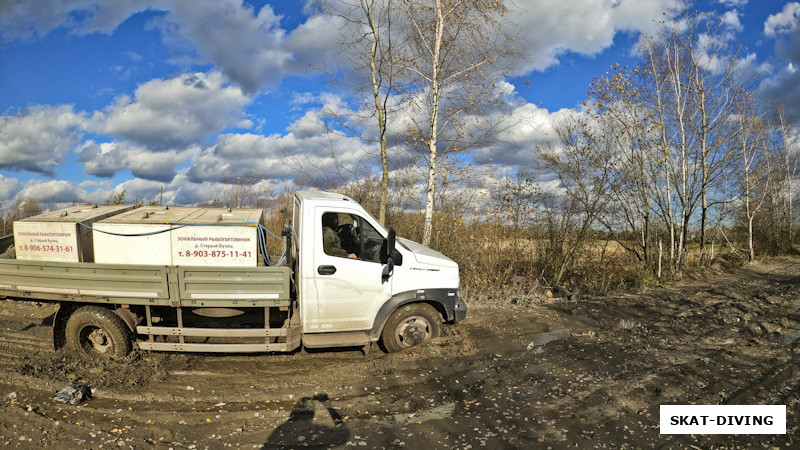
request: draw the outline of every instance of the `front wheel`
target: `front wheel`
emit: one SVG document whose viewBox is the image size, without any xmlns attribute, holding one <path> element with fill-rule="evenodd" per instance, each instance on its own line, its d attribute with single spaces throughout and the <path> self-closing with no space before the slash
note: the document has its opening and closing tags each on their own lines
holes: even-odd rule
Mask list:
<svg viewBox="0 0 800 450">
<path fill-rule="evenodd" d="M 387 352 L 394 352 L 417 345 L 426 340 L 436 338 L 441 335 L 441 318 L 439 314 L 432 306 L 422 303 L 415 303 L 401 307 L 390 316 L 384 327 L 381 338 L 383 345 Z"/>
<path fill-rule="evenodd" d="M 93 358 L 107 358 L 113 356 L 126 356 L 131 350 L 131 340 L 129 331 L 122 319 L 109 309 L 97 306 L 86 306 L 78 309 L 71 315 L 67 321 L 65 329 L 66 339 L 66 346 L 71 349 Z"/>
</svg>

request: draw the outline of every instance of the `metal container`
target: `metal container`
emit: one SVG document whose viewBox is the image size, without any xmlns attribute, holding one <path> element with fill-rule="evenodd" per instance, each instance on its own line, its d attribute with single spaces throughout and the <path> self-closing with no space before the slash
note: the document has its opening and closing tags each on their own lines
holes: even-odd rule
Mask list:
<svg viewBox="0 0 800 450">
<path fill-rule="evenodd" d="M 258 209 L 203 208 L 180 221 L 186 226 L 172 230 L 172 260 L 174 265 L 199 266 L 256 266 L 258 262 L 258 243 L 257 224 L 263 224 L 263 211 Z"/>
<path fill-rule="evenodd" d="M 258 233 L 257 224 L 263 224 L 263 212 L 259 209 L 204 208 L 188 207 L 142 207 L 96 223 L 94 233 L 96 262 L 119 264 L 142 264 L 200 266 L 258 266 Z"/>
<path fill-rule="evenodd" d="M 17 259 L 23 260 L 69 262 L 94 262 L 93 243 L 93 234 L 90 228 L 95 222 L 132 209 L 132 206 L 120 205 L 78 205 L 39 215 L 15 221 L 13 225 Z M 79 222 L 87 226 L 82 226 Z"/>
<path fill-rule="evenodd" d="M 94 241 L 95 263 L 124 264 L 172 265 L 171 234 L 175 222 L 180 222 L 188 216 L 197 212 L 199 208 L 188 207 L 143 206 L 95 223 L 94 228 Z"/>
</svg>

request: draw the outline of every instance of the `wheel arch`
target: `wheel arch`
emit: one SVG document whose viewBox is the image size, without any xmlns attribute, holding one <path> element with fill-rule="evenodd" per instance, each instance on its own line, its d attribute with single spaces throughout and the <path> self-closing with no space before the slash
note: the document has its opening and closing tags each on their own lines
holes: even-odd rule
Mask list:
<svg viewBox="0 0 800 450">
<path fill-rule="evenodd" d="M 367 333 L 370 338 L 374 340 L 379 338 L 384 327 L 390 316 L 398 309 L 406 305 L 414 303 L 423 303 L 428 304 L 434 308 L 439 314 L 443 322 L 452 320 L 452 308 L 448 311 L 447 304 L 448 293 L 453 291 L 449 289 L 426 289 L 428 290 L 408 291 L 394 295 L 382 305 L 375 317 L 372 328 Z"/>
</svg>

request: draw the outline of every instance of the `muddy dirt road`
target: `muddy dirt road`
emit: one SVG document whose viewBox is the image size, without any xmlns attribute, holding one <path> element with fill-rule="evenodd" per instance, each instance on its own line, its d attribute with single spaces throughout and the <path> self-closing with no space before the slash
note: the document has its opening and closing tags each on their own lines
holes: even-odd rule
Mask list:
<svg viewBox="0 0 800 450">
<path fill-rule="evenodd" d="M 388 356 L 375 349 L 366 356 L 355 350 L 275 355 L 201 355 L 136 353 L 124 360 L 91 364 L 51 349 L 49 321 L 55 308 L 48 303 L 0 300 L 0 446 L 27 448 L 328 448 L 332 447 L 403 448 L 800 448 L 800 258 L 737 268 L 717 266 L 669 288 L 652 290 L 640 295 L 599 299 L 587 298 L 536 305 L 472 309 L 465 323 L 447 329 L 447 335 L 426 345 Z M 674 436 L 658 434 L 660 404 L 787 404 L 787 435 L 764 436 Z M 53 401 L 54 392 L 75 381 L 92 386 L 94 398 L 75 407 Z"/>
</svg>

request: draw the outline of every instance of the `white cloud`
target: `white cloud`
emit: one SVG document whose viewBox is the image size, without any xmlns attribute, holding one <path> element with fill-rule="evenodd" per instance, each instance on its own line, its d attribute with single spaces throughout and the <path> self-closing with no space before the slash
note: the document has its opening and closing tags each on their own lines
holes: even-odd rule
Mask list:
<svg viewBox="0 0 800 450">
<path fill-rule="evenodd" d="M 84 34 L 96 32 L 110 33 L 132 15 L 149 9 L 162 10 L 168 2 L 160 0 L 116 0 L 112 2 L 103 2 L 99 0 L 62 0 L 54 2 L 49 0 L 7 0 L 0 3 L 0 30 L 6 39 L 25 39 L 44 36 L 55 29 L 63 26 L 78 34 Z"/>
<path fill-rule="evenodd" d="M 352 123 L 353 118 L 359 114 L 348 109 L 339 97 L 325 92 L 316 96 L 317 106 L 309 109 L 286 128 L 286 133 L 266 136 L 248 133 L 220 135 L 215 143 L 207 147 L 195 159 L 187 174 L 193 182 L 219 181 L 240 176 L 246 176 L 254 173 L 270 180 L 285 180 L 303 178 L 309 183 L 317 185 L 326 184 L 328 178 L 341 180 L 363 175 L 371 170 L 377 146 L 365 143 L 362 138 L 372 135 L 373 119 L 366 124 Z M 346 124 L 345 128 L 339 127 L 332 118 L 332 114 L 342 118 Z"/>
<path fill-rule="evenodd" d="M 18 179 L 6 177 L 0 174 L 0 202 L 3 206 L 7 207 L 11 206 L 7 204 L 9 200 L 13 198 L 19 190 L 21 183 Z"/>
<path fill-rule="evenodd" d="M 260 185 L 267 192 L 286 184 L 328 187 L 375 174 L 377 146 L 365 143 L 358 138 L 329 133 L 323 122 L 328 119 L 323 111 L 339 108 L 341 113 L 346 107 L 337 96 L 321 94 L 317 105 L 288 126 L 285 133 L 266 136 L 248 133 L 220 135 L 215 142 L 204 147 L 192 146 L 186 150 L 172 149 L 152 150 L 130 141 L 98 143 L 90 139 L 78 147 L 79 161 L 85 164 L 85 173 L 108 178 L 120 170 L 131 170 L 135 178 L 112 188 L 110 180 L 83 183 L 32 181 L 20 186 L 18 182 L 0 179 L 0 194 L 5 184 L 10 197 L 33 196 L 48 204 L 82 201 L 105 202 L 111 193 L 126 190 L 127 199 L 137 198 L 148 202 L 159 197 L 163 188 L 164 202 L 168 204 L 194 204 L 212 201 L 225 187 L 224 180 L 252 174 L 263 177 Z M 534 144 L 550 142 L 554 135 L 554 123 L 567 115 L 580 113 L 569 109 L 552 112 L 521 100 L 507 101 L 501 108 L 487 112 L 491 117 L 481 117 L 485 121 L 504 120 L 507 125 L 493 143 L 476 149 L 471 153 L 472 168 L 477 171 L 522 167 L 530 169 L 535 166 Z M 514 95 L 514 85 L 501 82 L 497 88 L 499 97 Z M 396 167 L 395 173 L 422 173 L 422 167 L 412 166 Z M 396 156 L 408 151 L 403 145 L 397 145 L 389 150 Z M 392 132 L 395 141 L 402 130 L 400 126 Z M 548 181 L 548 174 L 541 174 L 539 180 Z"/>
<path fill-rule="evenodd" d="M 230 127 L 250 127 L 253 123 L 244 117 L 244 109 L 251 100 L 237 87 L 226 85 L 220 73 L 203 74 L 198 73 L 179 76 L 169 80 L 156 79 L 139 86 L 133 98 L 126 96 L 120 97 L 102 113 L 96 111 L 92 116 L 75 112 L 71 105 L 31 107 L 14 115 L 0 116 L 0 169 L 33 171 L 51 177 L 55 175 L 54 169 L 63 163 L 67 154 L 81 141 L 84 132 L 89 131 L 110 136 L 114 142 L 97 144 L 92 140 L 84 142 L 77 150 L 86 173 L 102 177 L 109 177 L 121 170 L 130 170 L 135 176 L 147 179 L 166 181 L 173 177 L 177 168 L 199 153 L 198 144 L 206 145 L 208 138 Z"/>
<path fill-rule="evenodd" d="M 87 123 L 84 116 L 74 112 L 73 107 L 68 104 L 54 107 L 38 106 L 29 108 L 13 116 L 0 116 L 0 168 L 15 170 L 25 170 L 50 176 L 54 176 L 54 169 L 64 161 L 65 156 L 82 137 L 81 128 Z"/>
<path fill-rule="evenodd" d="M 83 202 L 86 196 L 86 191 L 70 182 L 65 180 L 29 180 L 24 185 L 17 195 L 17 199 L 35 198 L 47 208 L 52 204 L 57 204 L 79 202 Z"/>
<path fill-rule="evenodd" d="M 329 170 L 331 176 L 338 168 L 347 173 L 353 172 L 366 156 L 366 148 L 354 138 L 318 135 L 298 137 L 291 132 L 285 135 L 264 136 L 251 134 L 237 134 L 221 135 L 216 144 L 204 150 L 194 163 L 188 173 L 189 178 L 194 182 L 219 181 L 253 173 L 271 180 L 283 180 L 294 179 L 304 176 L 316 178 L 319 169 Z"/>
<path fill-rule="evenodd" d="M 294 106 L 301 106 L 317 102 L 319 98 L 314 94 L 310 92 L 305 92 L 301 93 L 295 92 L 292 97 L 291 104 Z"/>
<path fill-rule="evenodd" d="M 324 65 L 324 54 L 335 55 L 339 49 L 341 25 L 338 19 L 325 15 L 313 15 L 292 30 L 281 27 L 281 19 L 268 4 L 257 9 L 239 0 L 125 0 L 110 2 L 95 0 L 67 0 L 53 3 L 46 0 L 9 0 L 0 7 L 0 24 L 6 38 L 42 36 L 62 25 L 77 33 L 111 32 L 131 15 L 144 11 L 160 11 L 165 13 L 152 20 L 151 25 L 161 31 L 164 42 L 175 53 L 171 61 L 188 70 L 194 65 L 209 62 L 228 78 L 250 94 L 275 85 L 287 75 L 309 75 Z M 530 0 L 513 4 L 506 23 L 521 34 L 532 57 L 517 68 L 519 73 L 544 69 L 558 63 L 558 57 L 567 52 L 594 55 L 611 46 L 616 32 L 650 30 L 656 23 L 684 5 L 684 0 Z"/>
<path fill-rule="evenodd" d="M 6 40 L 41 37 L 62 26 L 75 34 L 111 33 L 123 22 L 134 14 L 146 11 L 165 12 L 152 21 L 151 26 L 160 30 L 164 41 L 176 54 L 171 60 L 187 71 L 191 65 L 211 62 L 230 79 L 251 94 L 264 87 L 278 82 L 288 74 L 307 74 L 316 70 L 315 64 L 321 60 L 323 50 L 331 48 L 337 44 L 336 40 L 327 38 L 338 31 L 331 18 L 313 17 L 290 32 L 281 27 L 280 19 L 269 4 L 257 9 L 239 0 L 63 0 L 55 2 L 48 0 L 6 0 L 0 3 L 0 32 Z M 136 54 L 126 54 L 130 58 L 136 58 Z"/>
<path fill-rule="evenodd" d="M 308 138 L 324 134 L 326 131 L 326 127 L 322 120 L 322 111 L 313 109 L 307 111 L 298 119 L 287 127 L 287 130 L 292 133 L 295 138 L 302 139 Z"/>
<path fill-rule="evenodd" d="M 292 60 L 293 55 L 283 47 L 287 32 L 280 27 L 280 18 L 276 16 L 270 6 L 266 5 L 258 11 L 248 5 L 244 5 L 237 0 L 199 2 L 195 1 L 176 1 L 171 5 L 170 12 L 156 22 L 165 38 L 165 42 L 174 48 L 176 43 L 190 41 L 199 55 L 212 62 L 227 76 L 250 92 L 267 83 L 279 81 L 285 73 L 287 64 Z M 178 46 L 178 51 L 184 50 Z"/>
<path fill-rule="evenodd" d="M 790 62 L 785 67 L 772 77 L 764 81 L 760 87 L 760 91 L 767 98 L 780 102 L 785 108 L 786 115 L 794 122 L 796 127 L 800 128 L 800 71 L 796 70 Z"/>
<path fill-rule="evenodd" d="M 786 4 L 780 13 L 770 15 L 765 22 L 764 27 L 764 33 L 768 36 L 773 37 L 780 34 L 794 32 L 800 23 L 800 3 L 796 2 L 791 2 Z"/>
<path fill-rule="evenodd" d="M 111 195 L 120 193 L 124 190 L 127 204 L 137 199 L 146 203 L 161 199 L 163 190 L 163 205 L 190 205 L 211 202 L 225 187 L 222 183 L 214 182 L 195 183 L 186 176 L 186 170 L 181 170 L 170 182 L 164 182 L 135 178 L 113 186 L 110 181 L 87 181 L 76 183 L 64 180 L 32 180 L 22 183 L 17 179 L 0 176 L 0 215 L 4 213 L 3 208 L 9 208 L 18 200 L 23 200 L 30 197 L 37 199 L 45 209 L 51 210 L 65 207 L 75 203 L 88 203 L 105 204 Z M 277 184 L 265 181 L 259 184 L 265 193 L 283 187 Z"/>
<path fill-rule="evenodd" d="M 127 59 L 133 62 L 138 62 L 142 61 L 143 57 L 138 53 L 131 51 L 127 51 L 122 54 L 127 58 Z"/>
<path fill-rule="evenodd" d="M 137 199 L 146 203 L 161 199 L 163 190 L 163 205 L 190 205 L 211 201 L 224 186 L 220 183 L 212 182 L 194 183 L 187 178 L 183 171 L 169 182 L 164 182 L 134 178 L 114 186 L 107 182 L 82 182 L 77 184 L 63 180 L 31 180 L 23 184 L 14 179 L 0 179 L 0 194 L 2 194 L 6 180 L 14 184 L 16 190 L 11 190 L 5 197 L 1 197 L 0 214 L 2 214 L 2 206 L 10 207 L 16 201 L 31 197 L 36 198 L 46 209 L 57 209 L 76 203 L 89 202 L 99 204 L 105 204 L 112 194 L 120 194 L 124 189 L 126 202 L 131 203 Z"/>
<path fill-rule="evenodd" d="M 787 115 L 796 125 L 800 126 L 800 73 L 795 69 L 800 63 L 800 3 L 792 2 L 786 4 L 781 12 L 768 17 L 764 25 L 764 31 L 767 36 L 776 38 L 775 47 L 775 54 L 783 58 L 787 61 L 786 65 L 771 77 L 765 80 L 760 89 L 769 101 L 777 101 L 784 105 Z"/>
<path fill-rule="evenodd" d="M 170 4 L 168 14 L 154 22 L 161 31 L 166 44 L 178 54 L 176 61 L 182 60 L 189 65 L 208 60 L 232 81 L 240 86 L 248 93 L 255 93 L 264 88 L 276 85 L 287 75 L 307 75 L 316 71 L 324 53 L 337 47 L 338 41 L 330 38 L 339 32 L 334 19 L 322 16 L 313 16 L 290 32 L 280 26 L 281 17 L 276 15 L 270 5 L 265 5 L 258 10 L 237 0 L 175 0 Z M 199 58 L 193 57 L 192 49 Z"/>
<path fill-rule="evenodd" d="M 210 181 L 196 182 L 189 179 L 185 170 L 181 170 L 171 182 L 165 183 L 137 178 L 122 183 L 112 190 L 116 192 L 126 191 L 126 199 L 133 199 L 137 198 L 147 202 L 155 200 L 161 200 L 163 194 L 163 205 L 191 205 L 211 202 L 226 188 L 223 183 Z M 279 185 L 268 181 L 261 181 L 259 186 L 263 192 L 269 192 L 280 187 Z"/>
<path fill-rule="evenodd" d="M 79 188 L 87 191 L 92 190 L 103 189 L 108 190 L 112 185 L 111 180 L 93 181 L 95 180 L 87 180 L 81 182 L 77 185 Z"/>
<path fill-rule="evenodd" d="M 541 70 L 558 63 L 558 57 L 567 52 L 573 52 L 588 55 L 596 54 L 612 45 L 615 34 L 619 31 L 639 31 L 651 29 L 657 25 L 657 21 L 671 16 L 673 12 L 684 3 L 680 0 L 646 0 L 630 1 L 608 0 L 531 0 L 524 2 L 516 2 L 522 11 L 511 11 L 508 18 L 510 23 L 516 26 L 524 40 L 528 45 L 526 49 L 531 58 L 521 72 L 526 72 L 532 69 Z"/>
<path fill-rule="evenodd" d="M 175 203 L 177 192 L 182 184 L 178 181 L 177 177 L 168 183 L 164 183 L 152 180 L 147 180 L 139 178 L 135 178 L 124 182 L 115 187 L 111 192 L 120 193 L 124 190 L 126 200 L 129 201 L 136 199 L 143 200 L 146 204 L 156 199 L 160 199 L 162 187 L 164 189 L 163 198 L 163 204 L 168 205 L 177 205 L 190 204 L 193 202 L 181 203 Z"/>
<path fill-rule="evenodd" d="M 724 26 L 730 30 L 735 31 L 742 31 L 743 27 L 739 19 L 739 13 L 736 11 L 727 11 L 720 17 L 720 21 Z"/>
<path fill-rule="evenodd" d="M 239 127 L 246 128 L 252 126 L 252 122 L 244 118 L 243 108 L 252 101 L 239 88 L 224 84 L 222 75 L 218 73 L 197 73 L 184 75 L 168 80 L 152 80 L 138 87 L 133 100 L 128 96 L 119 97 L 113 105 L 108 108 L 106 117 L 102 127 L 102 132 L 130 140 L 153 149 L 166 149 L 176 147 L 183 147 L 203 141 L 229 127 Z"/>
<path fill-rule="evenodd" d="M 117 172 L 123 170 L 130 170 L 135 177 L 163 182 L 168 182 L 174 178 L 177 167 L 185 163 L 199 152 L 197 147 L 191 147 L 186 150 L 177 150 L 173 149 L 162 151 L 154 152 L 142 147 L 135 146 L 128 142 L 111 142 L 98 144 L 91 140 L 83 143 L 78 149 L 79 157 L 78 162 L 84 162 L 84 173 L 101 177 L 111 177 Z"/>
<path fill-rule="evenodd" d="M 535 163 L 534 146 L 549 143 L 556 139 L 556 124 L 567 117 L 579 113 L 571 109 L 562 109 L 554 112 L 550 112 L 531 103 L 522 103 L 502 113 L 506 116 L 504 120 L 507 125 L 498 136 L 494 144 L 476 149 L 472 153 L 473 160 L 479 165 L 492 165 L 504 167 L 518 166 L 529 167 Z"/>
<path fill-rule="evenodd" d="M 733 8 L 745 6 L 748 2 L 748 0 L 718 0 L 719 2 L 720 3 L 728 7 L 733 7 Z"/>
<path fill-rule="evenodd" d="M 736 70 L 742 80 L 753 80 L 767 75 L 772 73 L 773 67 L 770 63 L 759 63 L 756 53 L 750 53 L 736 62 Z"/>
<path fill-rule="evenodd" d="M 270 178 L 284 178 L 292 176 L 289 169 L 283 162 L 285 155 L 281 155 L 282 147 L 281 142 L 286 142 L 285 138 L 274 135 L 269 137 L 252 134 L 228 134 L 219 136 L 216 143 L 201 152 L 188 172 L 188 176 L 193 182 L 216 181 L 221 181 L 239 176 L 245 176 L 255 172 L 262 176 Z"/>
</svg>

